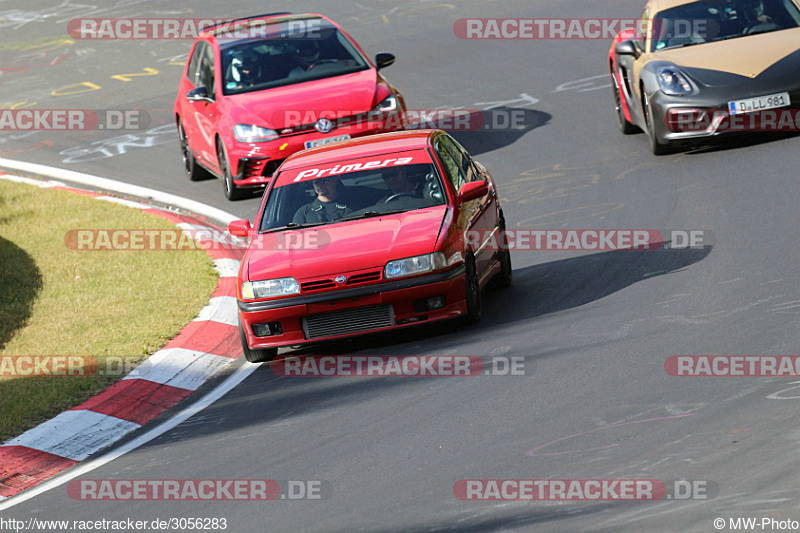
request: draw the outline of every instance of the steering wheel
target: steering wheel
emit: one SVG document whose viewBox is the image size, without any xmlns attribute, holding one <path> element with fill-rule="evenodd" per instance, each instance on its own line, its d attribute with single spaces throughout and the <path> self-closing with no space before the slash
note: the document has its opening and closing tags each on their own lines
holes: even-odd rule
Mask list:
<svg viewBox="0 0 800 533">
<path fill-rule="evenodd" d="M 385 200 L 385 203 L 392 201 L 397 198 L 405 196 L 410 197 L 414 197 L 416 196 L 412 193 L 404 192 L 400 193 L 397 193 L 392 195 Z"/>
</svg>

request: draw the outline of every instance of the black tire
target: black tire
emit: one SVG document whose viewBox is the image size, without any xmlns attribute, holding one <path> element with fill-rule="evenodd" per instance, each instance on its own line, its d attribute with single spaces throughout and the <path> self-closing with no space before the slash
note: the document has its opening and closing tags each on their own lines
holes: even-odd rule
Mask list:
<svg viewBox="0 0 800 533">
<path fill-rule="evenodd" d="M 247 361 L 251 363 L 261 363 L 271 361 L 277 354 L 277 348 L 269 348 L 253 349 L 248 346 L 245 334 L 243 328 L 240 323 L 239 330 L 242 350 Z"/>
<path fill-rule="evenodd" d="M 669 154 L 673 151 L 668 144 L 660 142 L 655 134 L 654 119 L 648 97 L 644 92 L 644 87 L 643 90 L 643 109 L 647 127 L 647 134 L 653 154 L 657 156 Z"/>
<path fill-rule="evenodd" d="M 236 186 L 233 180 L 233 177 L 221 139 L 217 139 L 217 152 L 224 192 L 227 199 L 233 201 L 239 200 L 243 197 L 243 193 L 241 189 Z"/>
<path fill-rule="evenodd" d="M 611 77 L 612 79 L 612 88 L 614 96 L 616 115 L 619 129 L 623 134 L 628 135 L 636 133 L 640 130 L 627 120 L 622 106 L 621 93 L 618 83 L 617 77 L 612 73 Z"/>
<path fill-rule="evenodd" d="M 500 272 L 495 275 L 492 281 L 493 287 L 502 289 L 505 288 L 509 288 L 512 284 L 512 267 L 510 250 L 506 247 L 505 249 L 501 249 L 498 251 L 497 258 L 500 264 L 501 268 Z M 506 224 L 503 216 L 501 216 L 499 227 L 500 231 L 500 239 L 503 239 L 503 235 L 506 230 Z M 501 241 L 497 243 L 502 247 L 504 245 L 509 243 Z"/>
<path fill-rule="evenodd" d="M 184 162 L 185 172 L 188 178 L 192 181 L 197 181 L 209 178 L 209 174 L 197 162 L 191 151 L 185 131 L 181 123 L 178 121 L 178 129 L 180 146 Z"/>
<path fill-rule="evenodd" d="M 466 270 L 465 275 L 465 288 L 467 307 L 467 313 L 464 317 L 465 324 L 474 324 L 480 322 L 482 315 L 482 298 L 481 289 L 474 257 L 472 254 L 468 254 L 465 263 Z"/>
</svg>

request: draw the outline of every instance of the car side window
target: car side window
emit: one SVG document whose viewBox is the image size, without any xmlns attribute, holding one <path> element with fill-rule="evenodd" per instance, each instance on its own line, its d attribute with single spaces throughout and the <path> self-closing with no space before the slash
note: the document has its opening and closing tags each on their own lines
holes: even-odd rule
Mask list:
<svg viewBox="0 0 800 533">
<path fill-rule="evenodd" d="M 205 45 L 199 68 L 199 85 L 204 86 L 207 90 L 210 98 L 215 98 L 215 73 L 213 52 L 211 47 Z"/>
<path fill-rule="evenodd" d="M 459 145 L 450 137 L 443 136 L 441 137 L 443 148 L 448 151 L 458 168 L 461 179 L 461 184 L 476 180 L 470 156 L 466 152 L 463 148 Z"/>
<path fill-rule="evenodd" d="M 187 76 L 191 83 L 196 87 L 200 82 L 199 76 L 201 60 L 204 54 L 204 50 L 207 46 L 203 41 L 197 43 L 190 59 L 187 71 Z"/>
<path fill-rule="evenodd" d="M 479 177 L 475 169 L 474 163 L 471 157 L 467 152 L 458 142 L 451 138 L 447 138 L 447 145 L 456 153 L 458 154 L 457 161 L 460 161 L 460 167 L 465 176 L 467 182 L 475 181 Z"/>
<path fill-rule="evenodd" d="M 642 16 L 636 28 L 635 41 L 641 50 L 646 50 L 646 42 L 648 31 L 648 25 L 650 13 L 650 9 L 649 5 L 645 7 Z"/>
<path fill-rule="evenodd" d="M 457 192 L 463 184 L 466 183 L 466 178 L 453 154 L 447 149 L 445 137 L 439 137 L 435 144 L 435 149 L 443 166 L 449 180 Z"/>
</svg>

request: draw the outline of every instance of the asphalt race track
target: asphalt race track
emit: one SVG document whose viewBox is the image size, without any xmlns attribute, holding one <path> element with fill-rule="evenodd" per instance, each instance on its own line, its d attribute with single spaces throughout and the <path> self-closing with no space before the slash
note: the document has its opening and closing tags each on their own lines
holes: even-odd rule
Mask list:
<svg viewBox="0 0 800 533">
<path fill-rule="evenodd" d="M 228 203 L 218 179 L 194 183 L 185 178 L 171 111 L 190 40 L 134 41 L 80 41 L 67 38 L 66 23 L 77 17 L 234 17 L 273 11 L 320 11 L 343 25 L 371 56 L 384 50 L 397 54 L 397 62 L 383 72 L 405 95 L 409 109 L 459 108 L 515 110 L 526 119 L 523 130 L 484 130 L 454 134 L 494 174 L 510 228 L 702 230 L 714 238 L 697 250 L 608 252 L 514 251 L 514 287 L 485 293 L 484 320 L 475 327 L 426 326 L 401 335 L 385 335 L 329 346 L 330 352 L 378 355 L 463 355 L 524 358 L 525 375 L 434 378 L 280 378 L 265 364 L 221 400 L 164 436 L 78 479 L 257 479 L 322 481 L 324 499 L 258 502 L 75 501 L 63 485 L 3 512 L 3 517 L 69 520 L 203 518 L 226 518 L 228 532 L 282 531 L 554 531 L 563 532 L 714 531 L 713 520 L 746 517 L 799 521 L 798 465 L 800 381 L 790 377 L 672 377 L 663 365 L 673 355 L 791 355 L 800 353 L 797 242 L 799 137 L 742 138 L 660 158 L 651 155 L 645 135 L 623 136 L 616 128 L 606 61 L 609 40 L 459 40 L 452 24 L 460 18 L 635 18 L 644 6 L 642 0 L 462 0 L 394 2 L 387 1 L 241 2 L 128 0 L 92 5 L 63 0 L 0 1 L 0 106 L 58 109 L 142 109 L 152 118 L 148 129 L 138 131 L 22 132 L 0 135 L 0 157 L 45 164 L 133 183 L 197 200 L 253 220 L 260 198 Z M 688 480 L 709 488 L 709 497 L 652 501 L 461 501 L 452 490 L 460 479 L 626 479 Z"/>
</svg>

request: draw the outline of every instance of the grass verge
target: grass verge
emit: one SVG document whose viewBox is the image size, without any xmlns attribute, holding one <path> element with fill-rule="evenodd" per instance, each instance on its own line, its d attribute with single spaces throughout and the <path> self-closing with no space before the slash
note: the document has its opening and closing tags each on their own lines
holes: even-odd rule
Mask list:
<svg viewBox="0 0 800 533">
<path fill-rule="evenodd" d="M 203 250 L 178 251 L 76 251 L 66 248 L 65 237 L 68 231 L 78 229 L 176 229 L 171 223 L 138 210 L 66 191 L 47 189 L 0 180 L 0 371 L 0 410 L 0 443 L 67 409 L 76 406 L 118 380 L 122 375 L 63 376 L 20 376 L 16 370 L 30 368 L 16 364 L 13 356 L 86 356 L 96 359 L 100 369 L 130 368 L 159 349 L 197 315 L 215 289 L 218 278 L 213 262 Z"/>
</svg>

